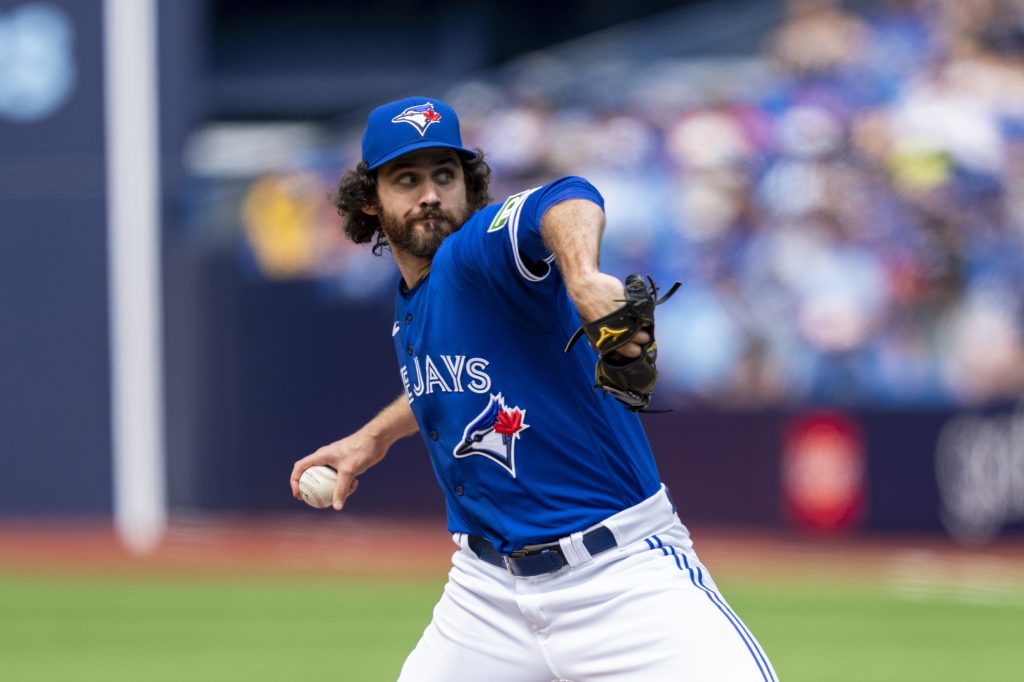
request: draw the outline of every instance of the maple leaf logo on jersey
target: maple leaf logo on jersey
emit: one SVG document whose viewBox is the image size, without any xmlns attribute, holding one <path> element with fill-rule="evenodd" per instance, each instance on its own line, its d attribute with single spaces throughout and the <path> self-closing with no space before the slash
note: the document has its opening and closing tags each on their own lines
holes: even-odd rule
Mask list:
<svg viewBox="0 0 1024 682">
<path fill-rule="evenodd" d="M 491 394 L 488 404 L 481 413 L 466 426 L 462 440 L 452 453 L 458 458 L 474 455 L 481 455 L 495 461 L 515 477 L 515 444 L 522 432 L 530 426 L 524 422 L 525 410 L 515 407 L 506 406 L 504 398 L 500 392 L 496 395 Z"/>
<path fill-rule="evenodd" d="M 407 108 L 401 113 L 392 119 L 392 123 L 407 123 L 413 126 L 419 133 L 422 136 L 430 125 L 437 123 L 441 120 L 441 116 L 434 108 L 432 103 L 428 102 L 421 105 L 412 106 Z"/>
</svg>

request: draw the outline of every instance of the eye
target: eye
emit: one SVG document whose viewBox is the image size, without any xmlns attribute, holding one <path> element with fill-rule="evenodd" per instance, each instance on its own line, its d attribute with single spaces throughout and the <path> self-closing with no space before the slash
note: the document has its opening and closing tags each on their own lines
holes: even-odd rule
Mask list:
<svg viewBox="0 0 1024 682">
<path fill-rule="evenodd" d="M 435 176 L 437 182 L 444 184 L 449 183 L 454 180 L 455 174 L 452 169 L 442 169 L 437 172 Z"/>
<path fill-rule="evenodd" d="M 409 173 L 404 173 L 399 176 L 395 179 L 396 184 L 404 186 L 412 186 L 417 183 L 417 178 L 415 174 Z"/>
</svg>

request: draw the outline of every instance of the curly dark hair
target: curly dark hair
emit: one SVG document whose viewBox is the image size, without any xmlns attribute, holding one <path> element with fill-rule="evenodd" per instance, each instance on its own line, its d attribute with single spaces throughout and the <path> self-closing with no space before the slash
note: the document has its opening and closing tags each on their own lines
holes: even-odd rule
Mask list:
<svg viewBox="0 0 1024 682">
<path fill-rule="evenodd" d="M 345 219 L 344 232 L 356 244 L 368 243 L 375 240 L 371 251 L 379 257 L 388 245 L 378 217 L 363 212 L 363 206 L 379 206 L 376 171 L 369 170 L 366 161 L 361 161 L 355 169 L 344 172 L 331 199 L 339 214 Z M 491 200 L 488 190 L 492 170 L 485 161 L 483 150 L 475 149 L 479 156 L 471 159 L 460 157 L 467 189 L 467 197 L 470 208 L 475 212 L 487 206 Z"/>
</svg>

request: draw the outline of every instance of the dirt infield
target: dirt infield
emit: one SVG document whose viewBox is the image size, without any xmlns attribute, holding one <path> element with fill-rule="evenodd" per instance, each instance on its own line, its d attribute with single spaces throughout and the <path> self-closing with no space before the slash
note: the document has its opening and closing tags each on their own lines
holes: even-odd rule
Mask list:
<svg viewBox="0 0 1024 682">
<path fill-rule="evenodd" d="M 109 522 L 29 521 L 0 521 L 0 573 L 147 575 L 253 575 L 363 577 L 419 577 L 444 579 L 454 547 L 441 519 L 366 518 L 326 513 L 322 518 L 307 514 L 257 517 L 174 517 L 160 545 L 151 554 L 135 555 L 124 549 Z M 961 547 L 941 538 L 903 537 L 867 538 L 820 538 L 778 532 L 693 527 L 696 550 L 717 576 L 779 580 L 838 579 L 884 581 L 909 588 L 932 585 L 965 585 L 1024 595 L 1024 539 L 1017 538 L 982 547 Z"/>
</svg>

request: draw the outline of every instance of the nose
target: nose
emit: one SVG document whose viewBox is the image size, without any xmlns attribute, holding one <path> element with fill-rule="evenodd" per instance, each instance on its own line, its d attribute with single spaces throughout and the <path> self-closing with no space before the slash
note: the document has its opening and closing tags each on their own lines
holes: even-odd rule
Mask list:
<svg viewBox="0 0 1024 682">
<path fill-rule="evenodd" d="M 421 205 L 426 206 L 438 205 L 440 202 L 440 196 L 437 185 L 433 181 L 428 181 L 423 184 L 423 191 L 421 195 L 420 202 Z"/>
</svg>

